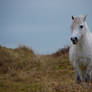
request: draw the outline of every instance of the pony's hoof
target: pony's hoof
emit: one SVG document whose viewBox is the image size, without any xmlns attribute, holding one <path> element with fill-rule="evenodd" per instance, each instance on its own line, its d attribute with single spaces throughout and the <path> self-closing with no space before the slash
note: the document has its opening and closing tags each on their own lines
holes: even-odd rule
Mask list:
<svg viewBox="0 0 92 92">
<path fill-rule="evenodd" d="M 79 75 L 77 77 L 77 83 L 80 84 L 81 83 L 81 79 Z"/>
<path fill-rule="evenodd" d="M 85 82 L 89 82 L 90 80 L 90 76 L 91 75 L 87 74 L 86 73 Z"/>
</svg>

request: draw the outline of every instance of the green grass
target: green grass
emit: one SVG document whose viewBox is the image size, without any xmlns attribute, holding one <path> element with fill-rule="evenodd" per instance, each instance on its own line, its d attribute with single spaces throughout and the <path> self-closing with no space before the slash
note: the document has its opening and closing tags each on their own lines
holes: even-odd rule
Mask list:
<svg viewBox="0 0 92 92">
<path fill-rule="evenodd" d="M 89 86 L 83 83 L 83 84 L 78 85 L 76 82 L 75 77 L 75 73 L 73 69 L 73 68 L 69 62 L 68 55 L 67 53 L 64 57 L 50 55 L 36 55 L 33 50 L 25 46 L 20 46 L 20 47 L 15 49 L 11 49 L 0 46 L 0 92 L 92 92 L 92 84 L 89 84 Z"/>
</svg>

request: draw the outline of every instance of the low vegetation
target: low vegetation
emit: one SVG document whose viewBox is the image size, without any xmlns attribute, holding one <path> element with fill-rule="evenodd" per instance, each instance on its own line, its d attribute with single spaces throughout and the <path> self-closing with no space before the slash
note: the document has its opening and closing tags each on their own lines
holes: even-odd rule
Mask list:
<svg viewBox="0 0 92 92">
<path fill-rule="evenodd" d="M 92 92 L 92 84 L 90 83 L 89 85 L 83 84 L 78 85 L 75 80 L 75 74 L 73 69 L 70 63 L 69 62 L 68 55 L 69 47 L 62 49 L 53 54 L 49 55 L 36 55 L 34 51 L 26 46 L 19 46 L 19 47 L 15 49 L 11 49 L 4 47 L 0 46 L 0 92 Z"/>
</svg>

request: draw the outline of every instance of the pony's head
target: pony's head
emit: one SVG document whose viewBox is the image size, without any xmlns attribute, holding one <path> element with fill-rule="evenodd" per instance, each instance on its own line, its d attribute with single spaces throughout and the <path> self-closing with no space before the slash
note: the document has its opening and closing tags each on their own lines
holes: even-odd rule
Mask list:
<svg viewBox="0 0 92 92">
<path fill-rule="evenodd" d="M 71 29 L 72 35 L 70 39 L 71 39 L 72 43 L 76 45 L 82 38 L 86 31 L 87 27 L 86 18 L 88 16 L 80 16 L 76 17 L 72 16 L 72 22 Z"/>
</svg>

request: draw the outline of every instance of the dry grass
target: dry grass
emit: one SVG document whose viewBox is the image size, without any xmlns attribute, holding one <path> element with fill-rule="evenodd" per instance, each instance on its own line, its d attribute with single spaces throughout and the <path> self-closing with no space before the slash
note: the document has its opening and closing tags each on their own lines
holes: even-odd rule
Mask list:
<svg viewBox="0 0 92 92">
<path fill-rule="evenodd" d="M 68 52 L 65 56 L 64 54 L 63 57 L 57 56 L 56 57 L 52 55 L 36 55 L 33 50 L 25 46 L 20 46 L 19 48 L 15 49 L 10 49 L 0 46 L 0 92 L 92 92 L 92 84 L 89 84 L 89 86 L 83 83 L 84 84 L 77 85 L 75 79 L 75 74 L 73 69 L 69 62 L 68 57 Z"/>
</svg>

